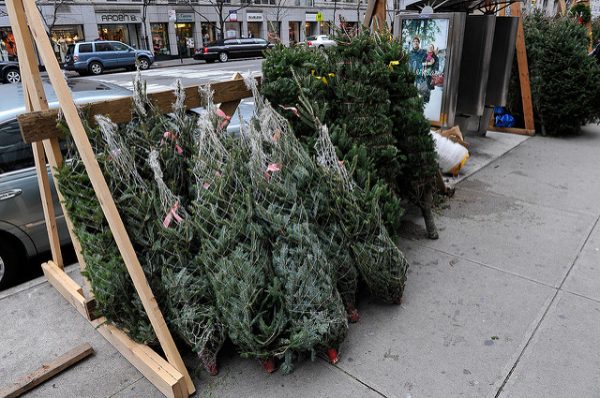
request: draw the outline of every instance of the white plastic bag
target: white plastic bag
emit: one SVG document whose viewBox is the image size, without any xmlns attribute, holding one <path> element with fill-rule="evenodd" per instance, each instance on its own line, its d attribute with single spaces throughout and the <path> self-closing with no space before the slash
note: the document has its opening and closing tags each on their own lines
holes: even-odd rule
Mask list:
<svg viewBox="0 0 600 398">
<path fill-rule="evenodd" d="M 443 173 L 451 173 L 455 176 L 457 176 L 460 170 L 464 165 L 469 157 L 469 154 L 467 149 L 461 145 L 454 142 L 447 138 L 442 136 L 436 132 L 430 131 L 431 134 L 435 143 L 436 151 L 438 155 L 438 163 Z"/>
</svg>

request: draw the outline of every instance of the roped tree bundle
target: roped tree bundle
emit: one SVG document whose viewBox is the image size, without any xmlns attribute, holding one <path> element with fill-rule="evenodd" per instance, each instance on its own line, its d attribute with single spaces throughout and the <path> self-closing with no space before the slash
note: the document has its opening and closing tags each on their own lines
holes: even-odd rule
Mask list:
<svg viewBox="0 0 600 398">
<path fill-rule="evenodd" d="M 118 126 L 102 115 L 96 117 L 97 127 L 85 126 L 148 281 L 171 330 L 198 355 L 208 373 L 217 374 L 217 353 L 228 338 L 242 356 L 260 360 L 267 371 L 273 371 L 279 362 L 283 373 L 293 370 L 293 362 L 304 355 L 314 358 L 321 351 L 334 363 L 348 328 L 347 318 L 358 320 L 355 302 L 359 274 L 374 297 L 388 303 L 399 303 L 404 287 L 407 263 L 382 226 L 377 200 L 371 200 L 346 176 L 345 183 L 331 171 L 330 164 L 341 165 L 325 131 L 317 153 L 328 153 L 329 162 L 315 162 L 290 132 L 287 121 L 259 96 L 254 80 L 246 80 L 254 95 L 256 117 L 243 122 L 239 138 L 225 133 L 228 117 L 213 104 L 211 91 L 202 91 L 207 108 L 198 118 L 185 113 L 185 90 L 178 84 L 172 114 L 165 115 L 151 105 L 139 76 L 134 83 L 134 115 L 130 123 Z M 78 155 L 74 152 L 72 161 L 61 166 L 58 180 L 87 263 L 86 276 L 91 280 L 99 311 L 108 321 L 126 330 L 135 341 L 155 343 L 155 335 L 135 294 L 122 261 L 115 252 L 112 235 L 101 213 Z"/>
</svg>

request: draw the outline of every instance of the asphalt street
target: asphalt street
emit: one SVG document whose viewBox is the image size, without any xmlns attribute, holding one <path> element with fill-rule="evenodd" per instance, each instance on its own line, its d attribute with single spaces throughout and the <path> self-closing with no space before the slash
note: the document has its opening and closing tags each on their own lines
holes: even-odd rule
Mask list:
<svg viewBox="0 0 600 398">
<path fill-rule="evenodd" d="M 177 79 L 181 79 L 185 86 L 207 82 L 228 80 L 237 72 L 244 74 L 250 73 L 255 75 L 260 73 L 263 59 L 249 59 L 245 60 L 235 60 L 224 63 L 220 63 L 208 64 L 201 61 L 192 64 L 188 63 L 180 66 L 173 66 L 158 68 L 152 67 L 148 70 L 140 72 L 147 83 L 147 88 L 148 92 L 152 92 L 163 91 L 172 88 Z M 107 72 L 98 76 L 90 76 L 80 77 L 75 74 L 70 75 L 69 79 L 86 79 L 116 84 L 131 90 L 136 72 L 114 71 L 116 72 Z"/>
</svg>

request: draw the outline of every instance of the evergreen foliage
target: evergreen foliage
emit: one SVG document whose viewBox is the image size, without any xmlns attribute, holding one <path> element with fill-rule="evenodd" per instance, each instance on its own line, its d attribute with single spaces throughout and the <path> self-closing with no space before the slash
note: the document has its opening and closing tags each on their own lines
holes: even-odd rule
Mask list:
<svg viewBox="0 0 600 398">
<path fill-rule="evenodd" d="M 261 99 L 251 78 L 247 82 L 255 95 L 256 117 L 243 123 L 241 138 L 224 134 L 225 116 L 215 107 L 210 90 L 202 92 L 207 104 L 206 112 L 198 117 L 186 114 L 184 89 L 177 85 L 173 113 L 165 116 L 150 104 L 139 76 L 134 83 L 134 106 L 132 122 L 118 126 L 105 117 L 96 116 L 97 127 L 85 126 L 90 140 L 145 274 L 170 329 L 197 354 L 208 373 L 217 374 L 217 353 L 228 338 L 243 357 L 260 359 L 268 370 L 278 360 L 284 373 L 291 372 L 296 359 L 306 354 L 313 358 L 321 351 L 333 360 L 348 331 L 347 317 L 357 321 L 355 302 L 359 274 L 373 295 L 385 302 L 398 303 L 404 287 L 407 263 L 382 226 L 376 191 L 368 196 L 347 177 L 342 184 L 338 175 L 345 172 L 327 135 L 316 154 L 327 153 L 328 162 L 316 162 L 290 132 L 286 120 Z M 86 259 L 86 276 L 91 280 L 99 313 L 124 330 L 136 341 L 153 344 L 157 341 L 117 249 L 78 153 L 72 152 L 72 162 L 65 162 L 58 174 L 59 185 Z M 313 128 L 321 128 L 313 118 Z"/>
<path fill-rule="evenodd" d="M 291 123 L 294 132 L 312 153 L 318 134 L 311 124 L 298 117 L 296 109 L 301 95 L 309 98 L 321 121 L 328 126 L 337 154 L 348 166 L 354 179 L 370 200 L 377 197 L 380 203 L 384 225 L 394 234 L 398 232 L 404 210 L 402 200 L 409 199 L 422 206 L 424 192 L 431 187 L 437 166 L 434 144 L 429 134 L 429 125 L 423 114 L 423 104 L 414 85 L 414 76 L 407 66 L 401 44 L 387 33 L 381 34 L 362 29 L 355 38 L 341 32 L 336 39 L 339 45 L 322 52 L 301 47 L 287 48 L 279 46 L 270 51 L 263 65 L 263 82 L 261 91 Z"/>
<path fill-rule="evenodd" d="M 524 18 L 524 29 L 536 128 L 541 134 L 554 135 L 569 135 L 578 134 L 582 125 L 600 119 L 600 67 L 593 58 L 588 56 L 586 28 L 573 19 L 568 17 L 548 18 L 537 12 Z M 510 111 L 518 116 L 522 114 L 517 68 L 514 65 L 509 98 Z"/>
</svg>

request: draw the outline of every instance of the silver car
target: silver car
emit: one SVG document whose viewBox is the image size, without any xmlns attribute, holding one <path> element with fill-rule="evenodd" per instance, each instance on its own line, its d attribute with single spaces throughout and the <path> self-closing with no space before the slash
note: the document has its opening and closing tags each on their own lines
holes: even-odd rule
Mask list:
<svg viewBox="0 0 600 398">
<path fill-rule="evenodd" d="M 0 85 L 0 290 L 10 285 L 25 268 L 33 256 L 49 251 L 49 244 L 32 153 L 31 145 L 23 143 L 16 117 L 25 112 L 22 84 Z M 85 80 L 76 79 L 68 81 L 75 101 L 78 105 L 131 95 L 130 91 L 119 86 Z M 70 240 L 53 183 L 52 190 L 59 230 L 61 244 L 68 244 Z M 50 83 L 43 83 L 50 107 L 58 107 L 57 100 Z"/>
</svg>

